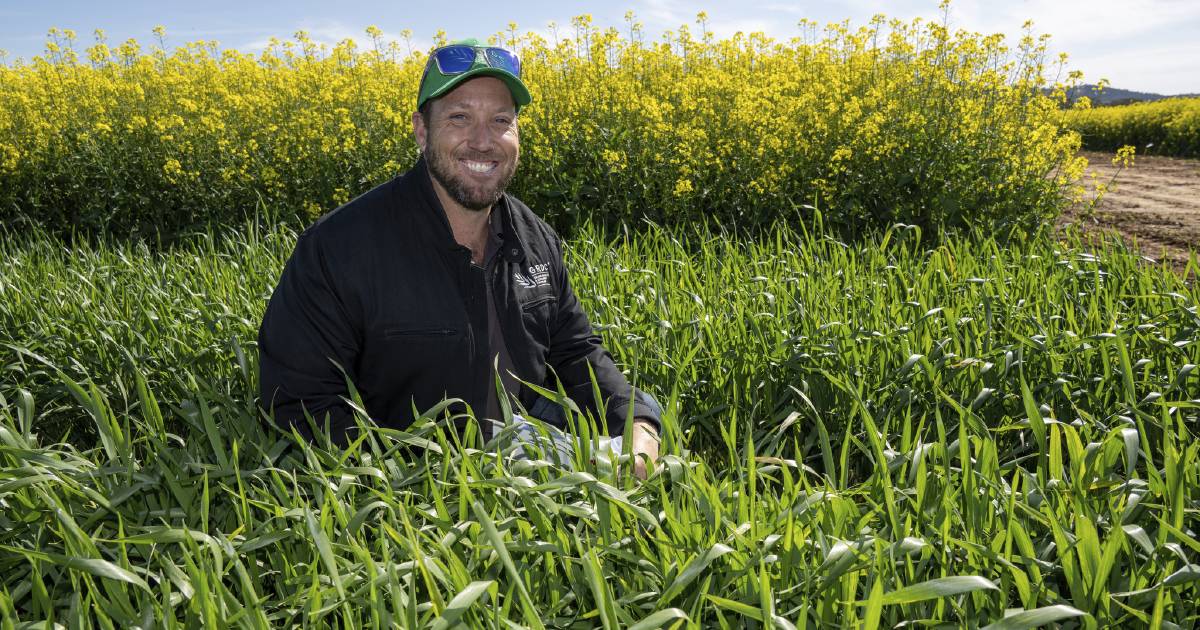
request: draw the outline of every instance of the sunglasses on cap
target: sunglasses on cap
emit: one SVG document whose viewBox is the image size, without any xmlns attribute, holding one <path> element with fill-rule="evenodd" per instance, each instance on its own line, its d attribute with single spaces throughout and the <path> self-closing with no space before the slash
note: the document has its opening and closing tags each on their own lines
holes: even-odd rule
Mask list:
<svg viewBox="0 0 1200 630">
<path fill-rule="evenodd" d="M 503 48 L 495 47 L 475 46 L 463 44 L 453 44 L 436 49 L 431 55 L 429 63 L 435 64 L 439 72 L 446 77 L 464 73 L 471 69 L 481 57 L 487 66 L 505 71 L 516 77 L 520 77 L 520 60 L 516 54 Z"/>
</svg>

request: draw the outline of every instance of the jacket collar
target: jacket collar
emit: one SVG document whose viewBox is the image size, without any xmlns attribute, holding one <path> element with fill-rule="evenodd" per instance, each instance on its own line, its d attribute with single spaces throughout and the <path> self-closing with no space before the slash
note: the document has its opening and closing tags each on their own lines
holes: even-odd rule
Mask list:
<svg viewBox="0 0 1200 630">
<path fill-rule="evenodd" d="M 493 206 L 492 211 L 502 221 L 503 231 L 503 242 L 501 246 L 501 255 L 506 262 L 517 263 L 525 258 L 525 247 L 516 228 L 513 214 L 512 205 L 508 193 L 504 193 L 498 202 Z"/>
<path fill-rule="evenodd" d="M 426 160 L 422 155 L 408 174 L 415 179 L 425 206 L 442 237 L 442 244 L 446 249 L 455 250 L 462 247 L 455 240 L 444 209 L 436 193 Z M 492 208 L 493 220 L 499 219 L 502 225 L 503 237 L 500 254 L 508 262 L 519 262 L 525 258 L 525 246 L 516 229 L 509 194 L 505 192 Z"/>
</svg>

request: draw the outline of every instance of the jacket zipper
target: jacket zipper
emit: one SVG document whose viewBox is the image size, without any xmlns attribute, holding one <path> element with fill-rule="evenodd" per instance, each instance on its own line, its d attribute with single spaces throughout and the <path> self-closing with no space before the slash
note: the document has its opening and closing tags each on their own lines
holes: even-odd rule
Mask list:
<svg viewBox="0 0 1200 630">
<path fill-rule="evenodd" d="M 469 343 L 469 354 L 468 358 L 469 372 L 473 372 L 477 357 L 478 349 L 476 343 L 475 327 L 472 321 L 472 314 L 468 310 L 467 317 L 467 331 Z M 466 253 L 467 259 L 467 268 L 468 274 L 474 274 L 473 262 L 470 259 L 469 249 Z M 475 303 L 473 299 L 468 299 L 468 309 L 475 309 Z M 472 282 L 468 281 L 468 287 Z"/>
</svg>

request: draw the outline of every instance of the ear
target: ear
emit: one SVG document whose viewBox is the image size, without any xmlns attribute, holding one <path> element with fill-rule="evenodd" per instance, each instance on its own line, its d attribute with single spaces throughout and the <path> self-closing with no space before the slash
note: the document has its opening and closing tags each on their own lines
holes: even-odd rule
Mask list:
<svg viewBox="0 0 1200 630">
<path fill-rule="evenodd" d="M 412 118 L 413 131 L 415 140 L 418 148 L 422 154 L 424 154 L 427 141 L 427 130 L 424 118 L 419 111 L 413 113 Z"/>
</svg>

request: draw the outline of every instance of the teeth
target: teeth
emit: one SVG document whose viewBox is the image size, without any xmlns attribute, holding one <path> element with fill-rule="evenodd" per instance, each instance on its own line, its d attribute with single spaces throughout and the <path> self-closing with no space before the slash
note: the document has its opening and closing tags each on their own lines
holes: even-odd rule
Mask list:
<svg viewBox="0 0 1200 630">
<path fill-rule="evenodd" d="M 475 172 L 482 173 L 489 172 L 495 168 L 495 163 L 466 161 L 464 159 L 463 163 L 471 170 Z"/>
</svg>

